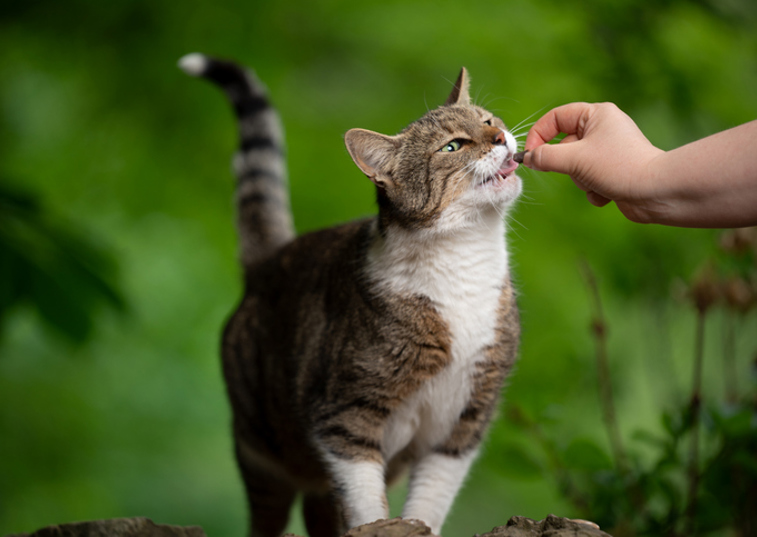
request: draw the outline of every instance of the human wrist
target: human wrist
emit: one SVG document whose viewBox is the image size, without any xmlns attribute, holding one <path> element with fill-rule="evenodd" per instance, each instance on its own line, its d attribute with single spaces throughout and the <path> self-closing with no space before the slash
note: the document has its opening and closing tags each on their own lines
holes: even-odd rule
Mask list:
<svg viewBox="0 0 757 537">
<path fill-rule="evenodd" d="M 639 164 L 628 188 L 626 196 L 622 199 L 616 199 L 616 204 L 623 214 L 630 220 L 637 223 L 656 224 L 665 223 L 674 207 L 675 203 L 674 194 L 670 191 L 666 166 L 666 152 L 651 145 L 643 149 L 643 155 L 639 157 Z"/>
<path fill-rule="evenodd" d="M 636 202 L 635 214 L 627 217 L 637 222 L 686 227 L 712 227 L 711 215 L 704 209 L 709 201 L 717 199 L 719 195 L 717 188 L 713 188 L 713 177 L 709 174 L 700 175 L 699 163 L 682 154 L 680 149 L 660 152 L 646 163 L 639 190 L 643 195 Z"/>
</svg>

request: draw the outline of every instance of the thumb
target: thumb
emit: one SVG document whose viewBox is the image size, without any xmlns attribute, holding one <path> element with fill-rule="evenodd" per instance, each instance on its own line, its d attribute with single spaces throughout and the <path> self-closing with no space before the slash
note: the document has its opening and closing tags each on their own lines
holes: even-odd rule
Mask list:
<svg viewBox="0 0 757 537">
<path fill-rule="evenodd" d="M 557 172 L 573 176 L 576 170 L 580 151 L 580 141 L 563 144 L 543 144 L 527 152 L 524 158 L 524 164 L 528 167 L 538 171 L 550 171 Z"/>
</svg>

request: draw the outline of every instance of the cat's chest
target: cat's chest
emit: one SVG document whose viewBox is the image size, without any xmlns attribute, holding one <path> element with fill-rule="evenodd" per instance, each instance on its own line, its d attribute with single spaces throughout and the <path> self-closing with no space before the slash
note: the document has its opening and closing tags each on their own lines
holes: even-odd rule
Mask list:
<svg viewBox="0 0 757 537">
<path fill-rule="evenodd" d="M 430 447 L 442 441 L 451 431 L 471 398 L 471 379 L 479 361 L 484 360 L 484 350 L 495 342 L 501 295 L 508 273 L 507 256 L 503 235 L 492 235 L 489 241 L 460 237 L 458 241 L 418 248 L 404 256 L 392 256 L 391 252 L 374 265 L 373 277 L 378 279 L 385 288 L 394 292 L 427 296 L 449 329 L 451 358 L 450 364 L 424 384 L 394 411 L 387 424 L 384 437 L 385 456 L 390 457 L 411 443 L 422 449 Z"/>
<path fill-rule="evenodd" d="M 391 292 L 428 297 L 444 321 L 449 331 L 453 361 L 457 363 L 475 361 L 481 349 L 494 341 L 501 292 L 508 276 L 508 258 L 502 230 L 495 229 L 471 236 L 461 235 L 446 241 L 409 242 L 393 245 L 394 251 L 388 248 L 374 254 L 374 258 L 369 266 L 369 274 L 376 284 Z"/>
</svg>

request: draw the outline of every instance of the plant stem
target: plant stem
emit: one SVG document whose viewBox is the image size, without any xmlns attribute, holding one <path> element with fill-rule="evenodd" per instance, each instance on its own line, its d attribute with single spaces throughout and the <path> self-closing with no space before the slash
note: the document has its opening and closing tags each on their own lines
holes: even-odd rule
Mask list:
<svg viewBox="0 0 757 537">
<path fill-rule="evenodd" d="M 707 308 L 698 308 L 696 335 L 694 373 L 692 391 L 689 406 L 691 425 L 691 439 L 689 455 L 688 478 L 688 496 L 685 516 L 686 522 L 686 535 L 694 535 L 696 530 L 696 520 L 698 505 L 697 500 L 700 476 L 699 467 L 699 434 L 702 392 L 701 393 L 704 344 L 705 321 Z"/>
<path fill-rule="evenodd" d="M 577 487 L 563 462 L 560 454 L 554 442 L 548 438 L 538 423 L 530 418 L 521 408 L 511 402 L 509 408 L 511 420 L 525 429 L 540 444 L 548 459 L 548 463 L 557 477 L 557 482 L 563 493 L 579 512 L 586 516 L 592 516 L 590 500 Z"/>
<path fill-rule="evenodd" d="M 603 420 L 609 440 L 616 466 L 621 473 L 625 473 L 628 467 L 621 437 L 617 423 L 608 359 L 607 346 L 607 324 L 605 319 L 600 295 L 595 275 L 587 262 L 583 260 L 582 265 L 583 272 L 593 299 L 593 312 L 591 325 L 592 333 L 594 337 L 598 375 L 598 381 Z"/>
<path fill-rule="evenodd" d="M 736 355 L 736 323 L 737 321 L 736 314 L 730 311 L 726 311 L 724 318 L 724 340 L 723 359 L 726 401 L 731 404 L 736 404 L 738 399 Z"/>
</svg>

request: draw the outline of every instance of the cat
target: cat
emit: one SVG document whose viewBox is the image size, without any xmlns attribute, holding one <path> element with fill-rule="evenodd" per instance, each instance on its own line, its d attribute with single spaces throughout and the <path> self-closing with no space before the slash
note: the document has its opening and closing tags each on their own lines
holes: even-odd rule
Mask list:
<svg viewBox="0 0 757 537">
<path fill-rule="evenodd" d="M 187 73 L 213 81 L 225 91 L 238 117 L 241 146 L 233 162 L 238 181 L 236 197 L 245 289 L 241 302 L 224 329 L 222 344 L 223 369 L 232 410 L 236 456 L 246 489 L 253 537 L 276 537 L 285 529 L 293 499 L 302 492 L 305 524 L 310 537 L 333 537 L 354 526 L 389 517 L 385 486 L 410 468 L 409 490 L 402 517 L 423 520 L 437 535 L 478 450 L 497 403 L 505 379 L 515 362 L 520 330 L 506 247 L 504 214 L 521 193 L 521 181 L 515 174 L 516 140 L 499 118 L 470 102 L 468 72 L 463 68 L 445 105 L 428 112 L 394 137 L 356 128 L 345 133 L 345 146 L 358 168 L 375 184 L 378 210 L 375 217 L 295 237 L 288 198 L 282 126 L 262 84 L 252 72 L 231 63 L 192 53 L 179 62 Z"/>
</svg>

